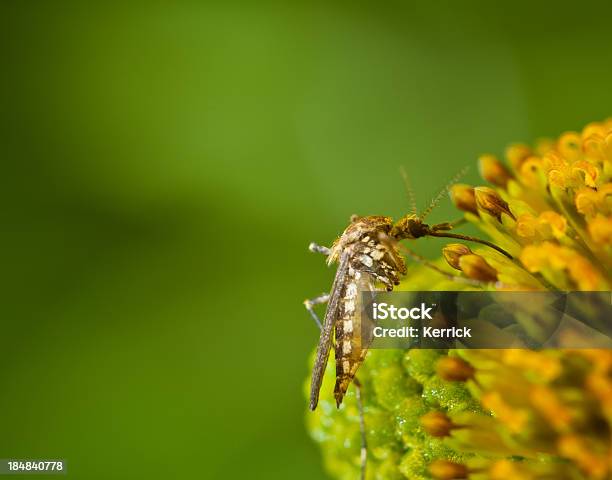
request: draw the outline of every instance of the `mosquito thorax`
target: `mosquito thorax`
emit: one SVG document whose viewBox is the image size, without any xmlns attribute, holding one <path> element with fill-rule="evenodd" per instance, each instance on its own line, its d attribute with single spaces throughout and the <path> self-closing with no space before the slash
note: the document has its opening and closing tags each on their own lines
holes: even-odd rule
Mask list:
<svg viewBox="0 0 612 480">
<path fill-rule="evenodd" d="M 412 239 L 419 238 L 426 235 L 428 230 L 428 226 L 422 222 L 420 218 L 415 214 L 411 214 L 405 216 L 395 223 L 391 230 L 391 235 L 395 240 Z"/>
<path fill-rule="evenodd" d="M 337 238 L 331 248 L 331 253 L 328 258 L 328 263 L 332 263 L 337 261 L 342 251 L 343 251 L 351 245 L 357 242 L 361 242 L 365 238 L 373 240 L 377 240 L 381 234 L 388 235 L 393 225 L 393 221 L 390 217 L 382 216 L 361 216 L 353 215 L 350 219 L 350 223 L 341 236 Z"/>
</svg>

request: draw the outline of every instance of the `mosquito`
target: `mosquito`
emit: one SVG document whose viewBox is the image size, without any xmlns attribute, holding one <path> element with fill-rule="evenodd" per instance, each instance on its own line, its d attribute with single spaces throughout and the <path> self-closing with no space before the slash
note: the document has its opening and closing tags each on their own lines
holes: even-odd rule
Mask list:
<svg viewBox="0 0 612 480">
<path fill-rule="evenodd" d="M 326 255 L 328 265 L 339 263 L 330 293 L 303 302 L 321 331 L 315 364 L 312 376 L 310 403 L 311 410 L 316 409 L 323 375 L 334 338 L 336 362 L 336 384 L 333 390 L 338 408 L 369 346 L 360 336 L 361 328 L 359 292 L 376 291 L 379 284 L 389 291 L 399 284 L 400 276 L 406 274 L 406 265 L 400 251 L 406 252 L 422 263 L 431 264 L 405 247 L 400 247 L 399 242 L 407 239 L 414 240 L 424 237 L 444 237 L 480 243 L 494 249 L 508 258 L 513 259 L 511 254 L 491 242 L 476 237 L 449 232 L 462 221 L 438 223 L 431 226 L 423 222 L 455 182 L 465 174 L 465 169 L 456 175 L 431 201 L 428 207 L 419 215 L 404 171 L 402 171 L 411 203 L 411 212 L 395 222 L 388 216 L 352 216 L 349 225 L 330 248 L 311 243 L 308 250 Z M 315 305 L 328 303 L 323 323 L 314 310 Z"/>
<path fill-rule="evenodd" d="M 399 241 L 407 239 L 414 240 L 425 236 L 454 238 L 485 244 L 513 260 L 510 254 L 493 243 L 470 236 L 450 233 L 460 222 L 448 222 L 430 225 L 423 221 L 464 172 L 454 177 L 432 200 L 422 214 L 418 215 L 413 197 L 404 172 L 402 171 L 411 202 L 412 212 L 395 222 L 388 216 L 352 216 L 349 225 L 330 248 L 311 243 L 308 250 L 326 255 L 328 265 L 338 264 L 331 291 L 304 302 L 306 308 L 320 329 L 320 336 L 311 381 L 309 408 L 314 411 L 318 404 L 320 390 L 332 345 L 335 349 L 336 377 L 334 392 L 337 407 L 340 407 L 347 390 L 352 382 L 356 388 L 356 397 L 360 414 L 361 440 L 361 478 L 364 479 L 367 459 L 367 446 L 361 398 L 361 387 L 355 374 L 364 361 L 372 339 L 361 335 L 369 330 L 362 327 L 362 323 L 369 320 L 361 315 L 361 292 L 380 290 L 381 286 L 389 292 L 400 283 L 400 276 L 406 275 L 406 265 L 400 250 Z M 441 270 L 406 248 L 401 248 L 418 261 L 453 279 L 459 278 Z M 314 306 L 328 303 L 322 323 L 315 311 Z"/>
<path fill-rule="evenodd" d="M 344 396 L 350 384 L 354 380 L 360 417 L 361 443 L 361 479 L 365 478 L 367 447 L 360 385 L 355 376 L 358 369 L 365 359 L 371 339 L 362 337 L 361 292 L 376 290 L 378 284 L 382 284 L 389 291 L 399 284 L 400 276 L 406 273 L 406 266 L 397 246 L 384 240 L 391 232 L 394 223 L 390 217 L 380 216 L 370 216 L 362 217 L 352 216 L 350 224 L 330 249 L 311 243 L 308 249 L 326 255 L 328 265 L 337 262 L 338 266 L 330 293 L 304 302 L 307 309 L 321 330 L 312 376 L 309 408 L 315 410 L 318 403 L 320 390 L 332 344 L 335 343 L 336 377 L 334 392 L 337 408 L 341 405 Z M 328 303 L 323 323 L 320 320 L 313 307 L 323 303 Z"/>
</svg>

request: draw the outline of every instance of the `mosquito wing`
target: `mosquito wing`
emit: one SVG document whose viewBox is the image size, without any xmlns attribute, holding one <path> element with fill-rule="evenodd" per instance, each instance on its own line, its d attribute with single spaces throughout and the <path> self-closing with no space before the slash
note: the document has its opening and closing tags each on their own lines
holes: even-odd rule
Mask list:
<svg viewBox="0 0 612 480">
<path fill-rule="evenodd" d="M 339 262 L 332 288 L 317 349 L 316 358 L 312 374 L 310 398 L 310 409 L 314 411 L 318 403 L 319 394 L 331 347 L 333 340 L 334 327 L 337 319 L 342 292 L 347 276 L 349 266 L 350 254 L 348 250 L 344 250 L 340 256 Z"/>
</svg>

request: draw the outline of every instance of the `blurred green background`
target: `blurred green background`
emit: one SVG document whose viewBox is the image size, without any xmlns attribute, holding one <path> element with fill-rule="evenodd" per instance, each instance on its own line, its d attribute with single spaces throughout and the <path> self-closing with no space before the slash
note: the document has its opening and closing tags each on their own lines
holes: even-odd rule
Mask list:
<svg viewBox="0 0 612 480">
<path fill-rule="evenodd" d="M 501 153 L 506 144 L 559 133 L 612 114 L 611 8 L 609 3 L 509 2 L 203 2 L 91 3 L 1 1 L 2 186 L 1 190 L 2 346 L 0 350 L 0 458 L 64 457 L 74 479 L 222 478 L 308 479 L 323 478 L 318 453 L 305 434 L 303 384 L 308 373 L 307 358 L 319 335 L 300 302 L 329 288 L 333 272 L 305 248 L 312 239 L 328 245 L 353 213 L 400 215 L 409 207 L 397 167 L 406 166 L 422 205 L 464 165 L 473 165 L 480 152 Z M 457 217 L 446 199 L 431 217 L 439 222 Z M 420 250 L 433 256 L 440 245 L 423 239 Z M 465 180 L 478 181 L 474 167 Z"/>
</svg>

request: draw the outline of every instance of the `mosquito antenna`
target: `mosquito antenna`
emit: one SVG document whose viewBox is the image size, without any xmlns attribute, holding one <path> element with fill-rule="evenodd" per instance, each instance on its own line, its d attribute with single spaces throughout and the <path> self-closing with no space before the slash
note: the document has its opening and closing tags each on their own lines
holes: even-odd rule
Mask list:
<svg viewBox="0 0 612 480">
<path fill-rule="evenodd" d="M 431 201 L 427 208 L 423 211 L 419 218 L 422 222 L 439 203 L 443 196 L 447 194 L 452 185 L 456 183 L 461 177 L 463 177 L 469 168 L 467 166 L 463 168 L 457 173 L 451 179 L 437 194 Z"/>
<path fill-rule="evenodd" d="M 400 165 L 400 174 L 401 174 L 408 199 L 411 213 L 415 215 L 417 214 L 417 208 L 415 195 L 410 182 L 409 177 L 404 167 Z"/>
</svg>

